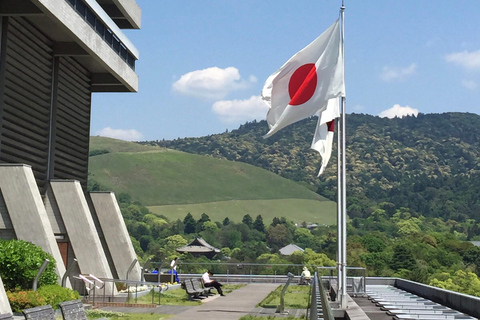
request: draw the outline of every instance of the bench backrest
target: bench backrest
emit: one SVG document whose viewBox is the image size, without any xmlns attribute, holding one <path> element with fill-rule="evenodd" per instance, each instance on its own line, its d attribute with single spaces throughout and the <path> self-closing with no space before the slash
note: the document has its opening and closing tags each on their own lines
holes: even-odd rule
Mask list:
<svg viewBox="0 0 480 320">
<path fill-rule="evenodd" d="M 26 309 L 25 309 L 21 312 L 25 315 L 25 319 L 40 320 L 55 320 L 55 313 L 53 309 L 50 305 L 44 305 L 46 306 L 42 306 Z"/>
<path fill-rule="evenodd" d="M 190 279 L 188 279 L 184 281 L 185 285 L 185 289 L 188 294 L 195 294 L 199 292 L 194 288 L 194 287 Z"/>
<path fill-rule="evenodd" d="M 200 278 L 192 278 L 191 281 L 194 289 L 198 291 L 203 291 L 204 289 L 203 287 L 202 289 L 202 284 Z"/>
<path fill-rule="evenodd" d="M 0 320 L 13 320 L 13 315 L 11 314 L 0 314 Z"/>
<path fill-rule="evenodd" d="M 60 307 L 62 314 L 64 320 L 85 320 L 87 319 L 85 310 L 83 306 L 83 303 L 79 300 L 74 300 L 70 301 L 67 301 L 60 303 Z"/>
</svg>

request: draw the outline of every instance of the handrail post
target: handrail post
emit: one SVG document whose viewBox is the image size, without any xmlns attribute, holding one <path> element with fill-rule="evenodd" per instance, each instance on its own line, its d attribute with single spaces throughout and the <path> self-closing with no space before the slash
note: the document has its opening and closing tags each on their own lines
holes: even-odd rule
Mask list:
<svg viewBox="0 0 480 320">
<path fill-rule="evenodd" d="M 40 277 L 44 271 L 47 266 L 49 262 L 49 259 L 45 259 L 42 265 L 38 271 L 35 277 L 33 284 L 32 290 L 35 291 L 37 290 L 37 285 Z"/>
<path fill-rule="evenodd" d="M 276 312 L 277 313 L 288 314 L 288 312 L 285 312 L 284 309 L 285 304 L 284 300 L 284 296 L 286 291 L 292 280 L 294 276 L 292 273 L 288 272 L 287 277 L 288 275 L 288 279 L 287 282 L 282 290 L 281 294 L 280 295 L 280 305 L 277 307 Z"/>
<path fill-rule="evenodd" d="M 64 274 L 62 278 L 62 287 L 65 287 L 66 285 L 66 281 L 68 276 L 72 270 L 73 268 L 78 262 L 76 258 L 74 258 L 72 263 L 68 268 Z"/>
<path fill-rule="evenodd" d="M 126 274 L 126 280 L 128 280 L 129 276 L 129 274 L 137 262 L 138 260 L 135 258 L 132 262 Z"/>
</svg>

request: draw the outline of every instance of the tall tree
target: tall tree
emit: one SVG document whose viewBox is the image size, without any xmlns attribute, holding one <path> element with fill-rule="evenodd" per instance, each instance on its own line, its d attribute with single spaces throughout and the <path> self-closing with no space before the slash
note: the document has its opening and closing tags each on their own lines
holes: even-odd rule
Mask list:
<svg viewBox="0 0 480 320">
<path fill-rule="evenodd" d="M 224 227 L 225 226 L 226 226 L 230 224 L 230 219 L 227 217 L 226 216 L 222 223 Z"/>
<path fill-rule="evenodd" d="M 244 216 L 242 220 L 242 224 L 243 223 L 249 227 L 250 228 L 252 227 L 253 221 L 252 217 L 248 214 L 244 215 Z"/>
<path fill-rule="evenodd" d="M 193 217 L 190 212 L 185 216 L 185 217 L 183 222 L 185 227 L 184 228 L 184 233 L 187 234 L 195 233 L 196 224 L 196 220 Z"/>
<path fill-rule="evenodd" d="M 265 231 L 265 226 L 263 222 L 263 217 L 260 215 L 258 215 L 253 223 L 253 229 L 255 229 L 259 231 L 260 232 L 264 233 Z"/>
</svg>

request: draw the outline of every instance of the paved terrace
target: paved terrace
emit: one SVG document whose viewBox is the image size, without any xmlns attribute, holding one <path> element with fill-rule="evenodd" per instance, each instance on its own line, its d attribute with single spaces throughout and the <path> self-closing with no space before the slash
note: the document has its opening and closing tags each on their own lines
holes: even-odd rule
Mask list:
<svg viewBox="0 0 480 320">
<path fill-rule="evenodd" d="M 204 299 L 202 305 L 196 306 L 173 306 L 163 305 L 153 308 L 106 307 L 100 309 L 105 310 L 129 313 L 142 313 L 175 314 L 170 320 L 190 320 L 194 319 L 211 320 L 236 320 L 246 315 L 269 316 L 275 315 L 279 317 L 295 316 L 298 317 L 305 314 L 306 310 L 292 309 L 285 309 L 290 313 L 286 315 L 275 314 L 275 308 L 261 308 L 255 306 L 260 302 L 272 291 L 277 288 L 280 284 L 266 283 L 252 283 L 231 292 L 222 297 L 218 295 L 212 296 Z"/>
<path fill-rule="evenodd" d="M 272 291 L 276 289 L 279 285 L 274 283 L 252 283 L 235 290 L 223 297 L 217 295 L 209 297 L 203 300 L 203 304 L 199 306 L 177 306 L 161 305 L 154 308 L 109 307 L 101 307 L 102 310 L 130 313 L 143 313 L 174 314 L 173 320 L 190 320 L 194 319 L 211 320 L 236 320 L 246 315 L 267 316 L 274 316 L 280 318 L 284 318 L 290 316 L 300 317 L 306 314 L 306 309 L 284 309 L 289 314 L 281 314 L 275 313 L 276 308 L 263 308 L 255 306 L 259 303 Z M 381 310 L 365 298 L 368 302 L 365 306 L 365 311 L 355 303 L 353 299 L 349 298 L 348 305 L 348 315 L 351 320 L 391 320 L 392 316 L 387 316 L 386 312 Z M 342 318 L 346 315 L 340 310 L 333 313 L 336 318 Z"/>
</svg>

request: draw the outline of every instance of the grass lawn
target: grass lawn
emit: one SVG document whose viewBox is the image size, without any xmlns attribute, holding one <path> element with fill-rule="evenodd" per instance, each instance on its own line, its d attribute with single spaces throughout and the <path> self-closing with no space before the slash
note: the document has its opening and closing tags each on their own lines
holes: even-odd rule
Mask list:
<svg viewBox="0 0 480 320">
<path fill-rule="evenodd" d="M 173 305 L 192 306 L 199 305 L 203 302 L 199 301 L 191 301 L 188 297 L 187 293 L 184 289 L 178 288 L 180 289 L 169 290 L 161 294 L 160 299 L 160 305 Z M 225 294 L 227 294 L 235 290 L 244 286 L 244 284 L 224 284 L 222 288 Z M 152 294 L 149 294 L 138 298 L 137 302 L 145 304 L 152 304 Z M 158 303 L 158 292 L 154 292 L 154 303 Z M 215 292 L 215 290 L 212 291 Z"/>
<path fill-rule="evenodd" d="M 239 320 L 263 320 L 278 319 L 278 317 L 272 316 L 263 317 L 261 316 L 256 316 L 248 315 L 240 318 Z M 300 319 L 305 319 L 304 317 L 300 318 L 297 318 L 293 316 L 283 317 L 282 315 L 281 319 L 289 320 Z"/>
<path fill-rule="evenodd" d="M 106 311 L 100 310 L 87 310 L 87 319 L 94 319 L 105 318 L 113 320 L 165 320 L 170 318 L 175 315 L 162 314 L 158 314 L 150 313 L 151 314 L 129 313 L 130 314 L 125 313 Z"/>
<path fill-rule="evenodd" d="M 310 286 L 290 285 L 287 289 L 284 297 L 285 309 L 291 308 L 294 309 L 304 309 L 308 308 L 309 304 L 309 298 Z M 275 290 L 270 293 L 258 306 L 266 308 L 276 308 L 280 303 L 280 294 L 283 289 L 283 284 Z"/>
</svg>

